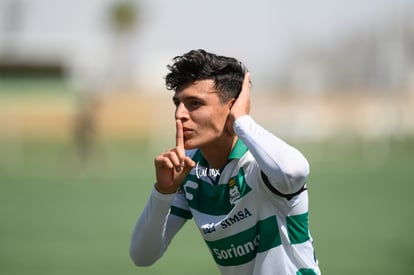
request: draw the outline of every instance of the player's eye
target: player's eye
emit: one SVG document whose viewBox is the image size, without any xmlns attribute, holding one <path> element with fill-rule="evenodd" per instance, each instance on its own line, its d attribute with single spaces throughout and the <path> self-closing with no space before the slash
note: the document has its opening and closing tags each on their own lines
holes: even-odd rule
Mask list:
<svg viewBox="0 0 414 275">
<path fill-rule="evenodd" d="M 203 103 L 197 100 L 191 100 L 186 104 L 188 109 L 190 110 L 194 110 L 198 108 L 203 105 Z"/>
</svg>

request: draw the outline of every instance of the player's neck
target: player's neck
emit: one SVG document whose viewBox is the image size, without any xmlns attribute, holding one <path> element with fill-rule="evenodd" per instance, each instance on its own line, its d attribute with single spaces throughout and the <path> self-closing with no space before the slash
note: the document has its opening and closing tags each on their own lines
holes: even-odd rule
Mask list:
<svg viewBox="0 0 414 275">
<path fill-rule="evenodd" d="M 237 140 L 237 136 L 233 136 L 233 137 L 225 139 L 219 141 L 200 148 L 200 150 L 204 158 L 208 163 L 211 168 L 218 169 L 222 168 L 226 163 L 229 156 Z"/>
</svg>

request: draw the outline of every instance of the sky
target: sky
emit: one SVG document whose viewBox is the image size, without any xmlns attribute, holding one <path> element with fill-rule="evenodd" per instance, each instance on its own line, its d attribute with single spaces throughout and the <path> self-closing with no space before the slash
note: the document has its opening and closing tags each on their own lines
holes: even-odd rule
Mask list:
<svg viewBox="0 0 414 275">
<path fill-rule="evenodd" d="M 174 57 L 195 48 L 201 48 L 220 54 L 234 56 L 246 63 L 253 75 L 266 77 L 280 69 L 289 56 L 293 54 L 297 48 L 303 45 L 331 45 L 354 30 L 376 24 L 384 20 L 397 20 L 405 10 L 414 6 L 407 0 L 350 0 L 346 1 L 320 0 L 293 0 L 289 1 L 277 0 L 213 0 L 205 1 L 183 0 L 145 0 L 135 1 L 140 7 L 138 26 L 131 36 L 117 42 L 108 32 L 105 4 L 116 0 L 0 0 L 0 36 L 0 47 L 12 38 L 16 40 L 21 54 L 32 54 L 45 59 L 64 54 L 71 64 L 86 62 L 98 68 L 112 62 L 110 57 L 115 48 L 121 51 L 123 55 L 115 54 L 121 59 L 127 60 L 143 81 L 161 79 L 165 71 L 165 65 Z M 17 24 L 17 32 L 7 32 L 7 7 L 12 1 L 21 3 L 25 7 L 21 12 L 23 20 Z"/>
</svg>

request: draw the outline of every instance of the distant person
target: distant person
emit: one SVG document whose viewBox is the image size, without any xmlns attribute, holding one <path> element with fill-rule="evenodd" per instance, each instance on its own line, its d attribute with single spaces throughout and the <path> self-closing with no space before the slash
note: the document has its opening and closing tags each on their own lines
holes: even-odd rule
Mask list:
<svg viewBox="0 0 414 275">
<path fill-rule="evenodd" d="M 94 150 L 96 140 L 96 114 L 99 104 L 97 96 L 88 96 L 84 98 L 83 97 L 80 108 L 74 119 L 74 124 L 73 133 L 75 146 L 77 154 L 79 158 L 81 164 L 84 165 L 89 161 Z"/>
<path fill-rule="evenodd" d="M 130 246 L 130 256 L 137 266 L 150 266 L 163 255 L 172 239 L 188 219 L 193 218 L 219 269 L 222 274 L 267 274 L 277 275 L 320 274 L 308 225 L 308 195 L 306 181 L 309 171 L 309 164 L 300 152 L 257 124 L 250 115 L 250 75 L 242 63 L 233 58 L 220 56 L 201 50 L 193 50 L 183 55 L 175 57 L 166 77 L 166 88 L 174 91 L 173 102 L 175 106 L 176 132 L 176 146 L 155 158 L 156 181 L 148 202 L 134 228 Z"/>
</svg>

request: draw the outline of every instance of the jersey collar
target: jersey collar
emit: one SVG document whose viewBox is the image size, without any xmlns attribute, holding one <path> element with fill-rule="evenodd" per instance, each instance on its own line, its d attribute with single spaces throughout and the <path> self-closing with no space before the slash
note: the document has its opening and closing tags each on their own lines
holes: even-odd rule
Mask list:
<svg viewBox="0 0 414 275">
<path fill-rule="evenodd" d="M 241 159 L 243 156 L 248 150 L 247 146 L 246 146 L 240 138 L 238 138 L 233 148 L 228 157 L 227 164 L 230 160 L 235 159 Z M 208 165 L 207 161 L 206 161 L 202 155 L 200 150 L 197 150 L 197 151 L 192 159 L 196 162 L 200 162 L 200 164 L 204 165 Z"/>
<path fill-rule="evenodd" d="M 229 160 L 234 159 L 241 159 L 242 157 L 248 150 L 247 146 L 244 144 L 240 138 L 238 138 L 228 158 Z"/>
</svg>

